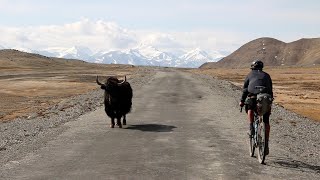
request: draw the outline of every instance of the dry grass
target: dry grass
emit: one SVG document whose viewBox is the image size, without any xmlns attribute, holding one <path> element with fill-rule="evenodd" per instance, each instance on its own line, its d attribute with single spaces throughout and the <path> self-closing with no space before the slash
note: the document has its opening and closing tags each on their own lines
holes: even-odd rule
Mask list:
<svg viewBox="0 0 320 180">
<path fill-rule="evenodd" d="M 66 98 L 76 95 L 82 94 L 97 88 L 95 81 L 96 75 L 103 76 L 118 75 L 121 79 L 125 74 L 129 80 L 137 68 L 129 65 L 104 65 L 84 63 L 75 61 L 74 63 L 69 64 L 62 61 L 52 65 L 43 64 L 43 66 L 31 66 L 19 63 L 13 65 L 0 62 L 0 110 L 0 121 L 8 121 L 18 117 L 25 117 L 32 113 L 36 113 L 40 114 L 50 106 L 61 101 Z"/>
<path fill-rule="evenodd" d="M 286 108 L 304 116 L 315 120 L 320 122 L 320 67 L 319 66 L 315 67 L 293 67 L 265 68 L 264 70 L 270 74 L 273 81 L 275 98 L 275 103 L 279 104 Z M 192 70 L 196 73 L 200 73 L 209 75 L 213 76 L 233 82 L 236 86 L 242 86 L 244 80 L 246 76 L 250 71 L 248 68 L 244 69 L 227 69 L 220 68 L 216 69 L 206 69 Z"/>
</svg>

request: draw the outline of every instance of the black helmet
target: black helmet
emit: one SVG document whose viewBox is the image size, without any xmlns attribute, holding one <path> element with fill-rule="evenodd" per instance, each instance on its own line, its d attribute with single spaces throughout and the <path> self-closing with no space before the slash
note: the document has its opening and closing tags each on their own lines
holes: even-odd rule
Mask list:
<svg viewBox="0 0 320 180">
<path fill-rule="evenodd" d="M 251 69 L 260 70 L 262 70 L 264 66 L 263 62 L 259 60 L 255 60 L 257 61 L 253 61 L 251 65 Z"/>
</svg>

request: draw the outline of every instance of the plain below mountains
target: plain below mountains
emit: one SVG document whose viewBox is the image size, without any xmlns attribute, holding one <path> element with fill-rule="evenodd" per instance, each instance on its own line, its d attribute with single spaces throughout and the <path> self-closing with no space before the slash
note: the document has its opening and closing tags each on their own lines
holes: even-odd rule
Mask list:
<svg viewBox="0 0 320 180">
<path fill-rule="evenodd" d="M 320 38 L 305 39 L 301 39 L 293 42 L 287 43 L 271 38 L 260 38 L 255 40 L 254 40 L 247 43 L 231 54 L 223 58 L 217 62 L 211 62 L 205 63 L 199 67 L 202 68 L 217 68 L 221 67 L 226 68 L 239 68 L 250 67 L 250 64 L 255 60 L 262 60 L 266 66 L 311 66 L 320 64 Z"/>
</svg>

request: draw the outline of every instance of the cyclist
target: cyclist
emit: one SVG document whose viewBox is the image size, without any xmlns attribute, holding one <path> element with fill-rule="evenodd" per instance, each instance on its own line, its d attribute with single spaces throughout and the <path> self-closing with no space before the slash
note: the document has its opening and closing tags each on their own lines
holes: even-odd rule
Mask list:
<svg viewBox="0 0 320 180">
<path fill-rule="evenodd" d="M 265 92 L 266 93 L 270 94 L 273 99 L 272 81 L 270 75 L 262 70 L 264 66 L 263 62 L 259 60 L 257 60 L 252 62 L 251 67 L 252 71 L 248 74 L 244 82 L 242 96 L 239 104 L 242 108 L 246 104 L 245 109 L 248 115 L 248 119 L 250 123 L 250 126 L 249 135 L 253 135 L 254 131 L 253 123 L 254 119 L 254 112 L 256 109 L 257 103 L 256 98 L 257 93 L 259 93 L 259 89 L 255 88 L 257 86 L 262 86 L 266 87 Z M 269 148 L 268 146 L 270 130 L 269 117 L 271 113 L 271 108 L 270 111 L 266 113 L 263 117 L 264 123 L 265 121 L 266 131 L 266 140 L 267 144 L 266 149 L 266 155 L 270 154 L 269 153 Z"/>
</svg>

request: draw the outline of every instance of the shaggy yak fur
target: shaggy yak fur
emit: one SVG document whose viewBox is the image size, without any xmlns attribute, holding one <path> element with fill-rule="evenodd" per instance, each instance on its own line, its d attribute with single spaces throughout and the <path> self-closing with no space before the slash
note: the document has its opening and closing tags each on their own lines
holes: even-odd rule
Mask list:
<svg viewBox="0 0 320 180">
<path fill-rule="evenodd" d="M 101 83 L 98 79 L 97 75 L 96 80 L 97 84 L 101 86 L 101 89 L 105 90 L 104 97 L 105 112 L 111 119 L 111 123 L 110 127 L 114 129 L 115 123 L 115 119 L 117 119 L 117 125 L 121 128 L 122 128 L 121 119 L 123 116 L 123 125 L 126 125 L 126 114 L 127 114 L 131 111 L 133 92 L 132 94 L 132 89 L 130 85 L 126 80 L 125 76 L 125 80 L 121 81 L 119 80 L 115 77 L 109 77 L 105 83 Z"/>
</svg>

